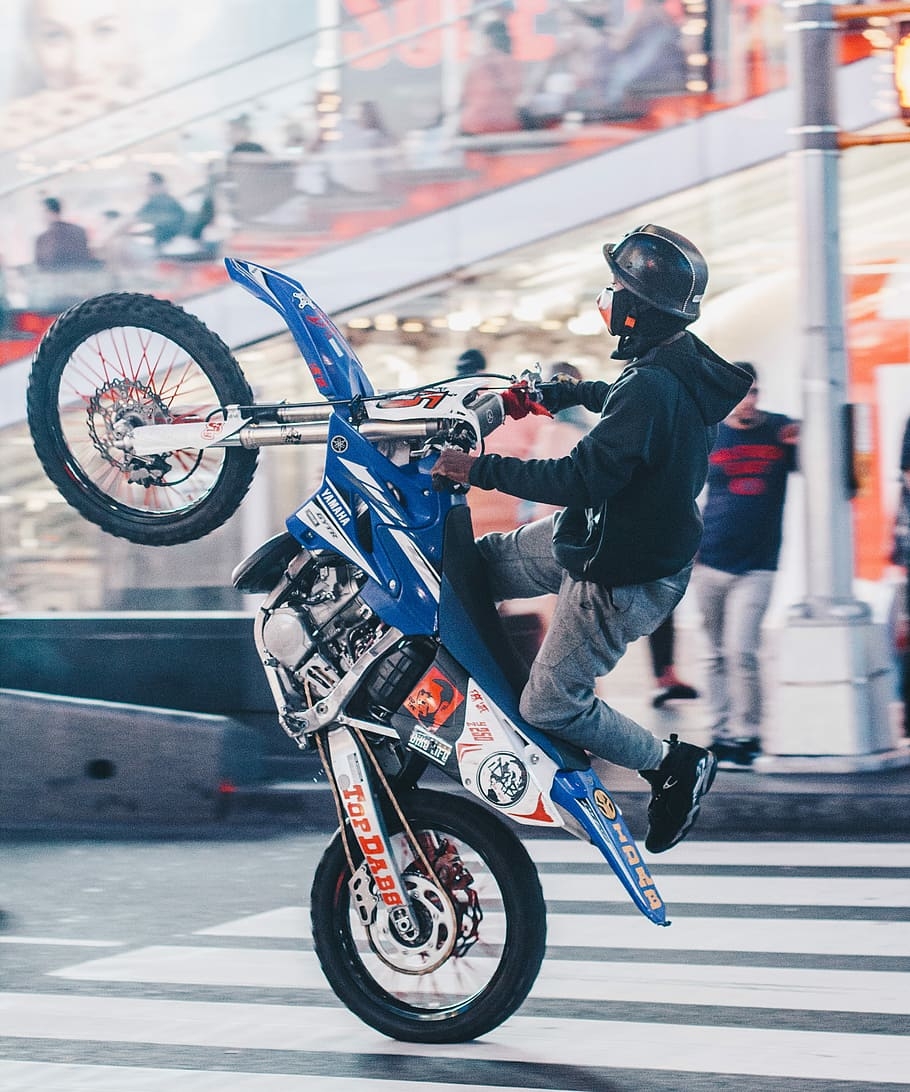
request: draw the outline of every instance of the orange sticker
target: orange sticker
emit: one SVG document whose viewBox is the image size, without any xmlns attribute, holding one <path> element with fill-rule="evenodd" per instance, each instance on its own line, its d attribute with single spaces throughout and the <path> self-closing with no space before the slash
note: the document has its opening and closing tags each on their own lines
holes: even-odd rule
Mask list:
<svg viewBox="0 0 910 1092">
<path fill-rule="evenodd" d="M 454 712 L 464 700 L 464 696 L 457 687 L 433 664 L 404 702 L 405 707 L 419 722 L 432 731 L 437 730 L 448 721 Z"/>
</svg>

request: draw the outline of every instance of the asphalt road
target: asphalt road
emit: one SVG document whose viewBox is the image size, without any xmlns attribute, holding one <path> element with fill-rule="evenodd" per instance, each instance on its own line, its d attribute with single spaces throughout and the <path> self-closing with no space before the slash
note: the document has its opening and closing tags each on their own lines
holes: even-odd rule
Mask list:
<svg viewBox="0 0 910 1092">
<path fill-rule="evenodd" d="M 490 1088 L 630 1092 L 746 1089 L 786 1092 L 905 1088 L 910 1084 L 910 846 L 900 843 L 688 842 L 649 862 L 675 924 L 660 930 L 637 914 L 609 872 L 582 843 L 558 838 L 531 843 L 548 904 L 549 950 L 535 988 L 519 1013 L 479 1042 L 452 1047 L 421 1047 L 387 1041 L 346 1012 L 327 989 L 313 957 L 305 906 L 314 869 L 328 836 L 283 831 L 240 838 L 122 841 L 8 836 L 0 843 L 0 1084 L 4 1092 L 115 1092 L 282 1092 L 286 1089 L 477 1092 Z"/>
</svg>

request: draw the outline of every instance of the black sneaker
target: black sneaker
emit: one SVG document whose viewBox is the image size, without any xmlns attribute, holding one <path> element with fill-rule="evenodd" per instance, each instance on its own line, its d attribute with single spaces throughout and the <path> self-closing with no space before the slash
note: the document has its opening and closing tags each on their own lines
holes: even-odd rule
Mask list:
<svg viewBox="0 0 910 1092">
<path fill-rule="evenodd" d="M 751 767 L 754 760 L 761 752 L 760 740 L 756 737 L 714 740 L 711 744 L 711 749 L 716 756 L 721 768 L 747 770 Z"/>
<path fill-rule="evenodd" d="M 648 811 L 649 827 L 645 843 L 648 852 L 660 853 L 669 849 L 683 839 L 692 827 L 699 812 L 701 797 L 711 788 L 717 768 L 717 759 L 711 751 L 678 740 L 677 734 L 671 734 L 669 740 L 669 752 L 656 770 L 640 771 L 640 775 L 651 784 L 652 793 Z"/>
</svg>

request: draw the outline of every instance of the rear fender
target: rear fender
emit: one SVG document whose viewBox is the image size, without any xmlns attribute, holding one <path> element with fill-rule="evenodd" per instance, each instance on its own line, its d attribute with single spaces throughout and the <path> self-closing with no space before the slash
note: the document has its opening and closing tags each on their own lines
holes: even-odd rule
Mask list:
<svg viewBox="0 0 910 1092">
<path fill-rule="evenodd" d="M 373 388 L 358 358 L 330 318 L 312 299 L 299 282 L 288 276 L 252 262 L 226 257 L 225 264 L 229 276 L 252 294 L 272 307 L 282 315 L 308 367 L 319 392 L 329 400 L 349 400 L 355 397 L 373 395 Z"/>
</svg>

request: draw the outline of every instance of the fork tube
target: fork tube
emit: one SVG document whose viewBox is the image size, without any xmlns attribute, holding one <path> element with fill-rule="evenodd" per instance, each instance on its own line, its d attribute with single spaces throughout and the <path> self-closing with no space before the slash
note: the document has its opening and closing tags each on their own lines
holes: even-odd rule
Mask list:
<svg viewBox="0 0 910 1092">
<path fill-rule="evenodd" d="M 248 424 L 238 431 L 235 438 L 244 448 L 257 448 L 269 446 L 292 446 L 327 443 L 330 419 L 318 421 L 307 421 L 291 424 Z M 380 421 L 365 421 L 357 430 L 367 441 L 390 440 L 405 440 L 422 441 L 439 431 L 439 422 L 423 420 L 414 422 Z"/>
<path fill-rule="evenodd" d="M 372 876 L 377 895 L 389 908 L 399 930 L 404 935 L 418 931 L 410 910 L 410 900 L 389 840 L 387 832 L 369 780 L 365 758 L 353 734 L 347 728 L 334 728 L 328 735 L 330 760 L 341 803 L 347 822 Z"/>
</svg>

